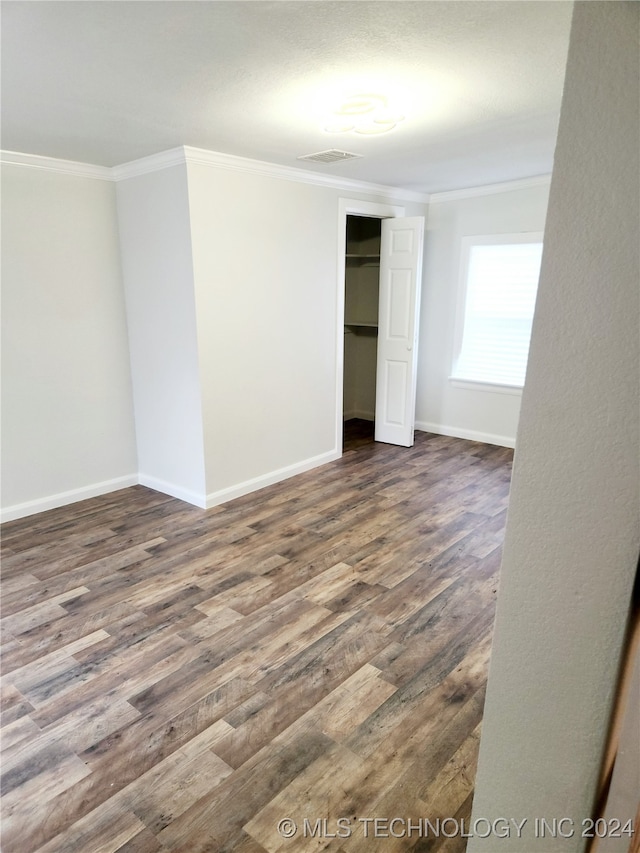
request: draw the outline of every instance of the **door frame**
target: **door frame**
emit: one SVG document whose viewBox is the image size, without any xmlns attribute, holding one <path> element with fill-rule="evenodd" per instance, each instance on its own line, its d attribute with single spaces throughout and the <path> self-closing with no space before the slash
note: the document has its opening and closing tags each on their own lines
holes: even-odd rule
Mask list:
<svg viewBox="0 0 640 853">
<path fill-rule="evenodd" d="M 381 219 L 401 217 L 405 216 L 405 207 L 401 205 L 378 203 L 349 198 L 340 198 L 338 212 L 338 229 L 336 319 L 336 412 L 335 445 L 337 455 L 342 456 L 342 447 L 344 404 L 343 396 L 344 390 L 344 320 L 345 298 L 346 240 L 346 232 L 347 216 L 353 215 Z"/>
</svg>

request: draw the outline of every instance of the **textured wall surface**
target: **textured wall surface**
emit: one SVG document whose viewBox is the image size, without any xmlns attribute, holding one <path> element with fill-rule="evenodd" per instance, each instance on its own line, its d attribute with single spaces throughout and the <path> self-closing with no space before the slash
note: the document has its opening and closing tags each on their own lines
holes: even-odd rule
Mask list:
<svg viewBox="0 0 640 853">
<path fill-rule="evenodd" d="M 473 818 L 503 816 L 529 820 L 522 838 L 473 838 L 468 853 L 583 851 L 581 820 L 591 813 L 639 547 L 639 354 L 638 37 L 640 7 L 634 3 L 576 3 L 547 223 L 544 254 L 527 381 L 523 397 Z M 534 838 L 534 818 L 570 818 L 576 827 L 570 837 Z"/>
</svg>

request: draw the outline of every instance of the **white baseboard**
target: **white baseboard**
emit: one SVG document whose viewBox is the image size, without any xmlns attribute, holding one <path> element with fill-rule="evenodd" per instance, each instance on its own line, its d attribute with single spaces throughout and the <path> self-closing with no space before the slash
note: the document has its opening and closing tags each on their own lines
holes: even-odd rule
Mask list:
<svg viewBox="0 0 640 853">
<path fill-rule="evenodd" d="M 139 484 L 181 500 L 203 509 L 207 508 L 206 497 L 204 493 L 197 493 L 177 485 L 152 476 L 146 475 L 141 473 L 137 480 Z"/>
<path fill-rule="evenodd" d="M 210 508 L 235 498 L 240 497 L 337 459 L 341 457 L 341 451 L 335 449 L 328 452 L 208 494 L 197 493 L 152 476 L 133 474 L 75 489 L 7 507 L 0 511 L 0 521 L 3 523 L 105 494 L 139 484 L 184 501 L 203 509 Z M 512 437 L 502 436 L 427 422 L 416 421 L 415 428 L 422 431 L 507 447 L 515 447 L 515 441 Z M 370 420 L 374 419 L 371 413 L 359 410 L 349 413 L 347 417 L 355 417 Z"/>
<path fill-rule="evenodd" d="M 233 486 L 222 489 L 211 493 L 206 496 L 206 507 L 210 508 L 225 502 L 245 495 L 332 461 L 341 457 L 341 451 L 333 450 L 303 461 L 248 480 Z"/>
<path fill-rule="evenodd" d="M 479 442 L 497 445 L 511 448 L 515 447 L 515 437 L 503 436 L 472 430 L 427 422 L 416 421 L 415 426 L 417 430 Z"/>
<path fill-rule="evenodd" d="M 8 507 L 0 511 L 0 519 L 3 523 L 80 501 L 139 484 L 184 501 L 203 509 L 209 508 L 260 489 L 340 458 L 341 452 L 334 449 L 326 453 L 251 479 L 230 487 L 209 494 L 197 493 L 161 479 L 144 474 L 134 474 L 53 495 Z"/>
<path fill-rule="evenodd" d="M 0 521 L 7 522 L 52 509 L 105 494 L 135 485 L 139 482 L 137 474 L 132 474 L 75 489 L 66 491 L 45 497 L 7 507 L 0 512 Z"/>
</svg>

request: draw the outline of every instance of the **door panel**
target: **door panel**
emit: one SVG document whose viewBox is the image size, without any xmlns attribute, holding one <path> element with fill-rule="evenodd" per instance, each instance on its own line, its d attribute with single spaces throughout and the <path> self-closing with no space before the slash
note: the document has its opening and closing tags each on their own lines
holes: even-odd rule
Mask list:
<svg viewBox="0 0 640 853">
<path fill-rule="evenodd" d="M 382 224 L 380 271 L 380 297 L 377 366 L 375 430 L 375 440 L 405 446 L 412 446 L 414 441 L 415 407 L 417 368 L 417 338 L 421 280 L 424 225 L 424 217 L 385 219 Z"/>
<path fill-rule="evenodd" d="M 400 339 L 404 340 L 410 335 L 411 307 L 411 270 L 391 270 L 389 285 L 389 303 L 388 307 L 389 317 L 389 338 L 394 339 Z"/>
<path fill-rule="evenodd" d="M 407 366 L 405 362 L 401 362 L 388 360 L 385 365 L 386 372 L 385 379 L 385 423 L 402 428 L 406 407 Z"/>
</svg>

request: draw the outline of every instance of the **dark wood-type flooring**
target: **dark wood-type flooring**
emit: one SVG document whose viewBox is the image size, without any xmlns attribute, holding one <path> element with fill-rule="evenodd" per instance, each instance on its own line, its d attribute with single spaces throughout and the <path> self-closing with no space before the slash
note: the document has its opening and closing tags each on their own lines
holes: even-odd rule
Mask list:
<svg viewBox="0 0 640 853">
<path fill-rule="evenodd" d="M 413 449 L 371 443 L 366 424 L 354 423 L 342 459 L 207 512 L 139 486 L 6 524 L 3 530 L 2 655 L 1 701 L 3 853 L 187 853 L 410 850 L 449 853 L 464 850 L 464 838 L 434 837 L 396 821 L 394 834 L 363 819 L 469 818 L 509 484 L 511 450 L 418 432 Z M 285 817 L 299 825 L 295 839 L 283 838 L 277 825 Z"/>
</svg>

